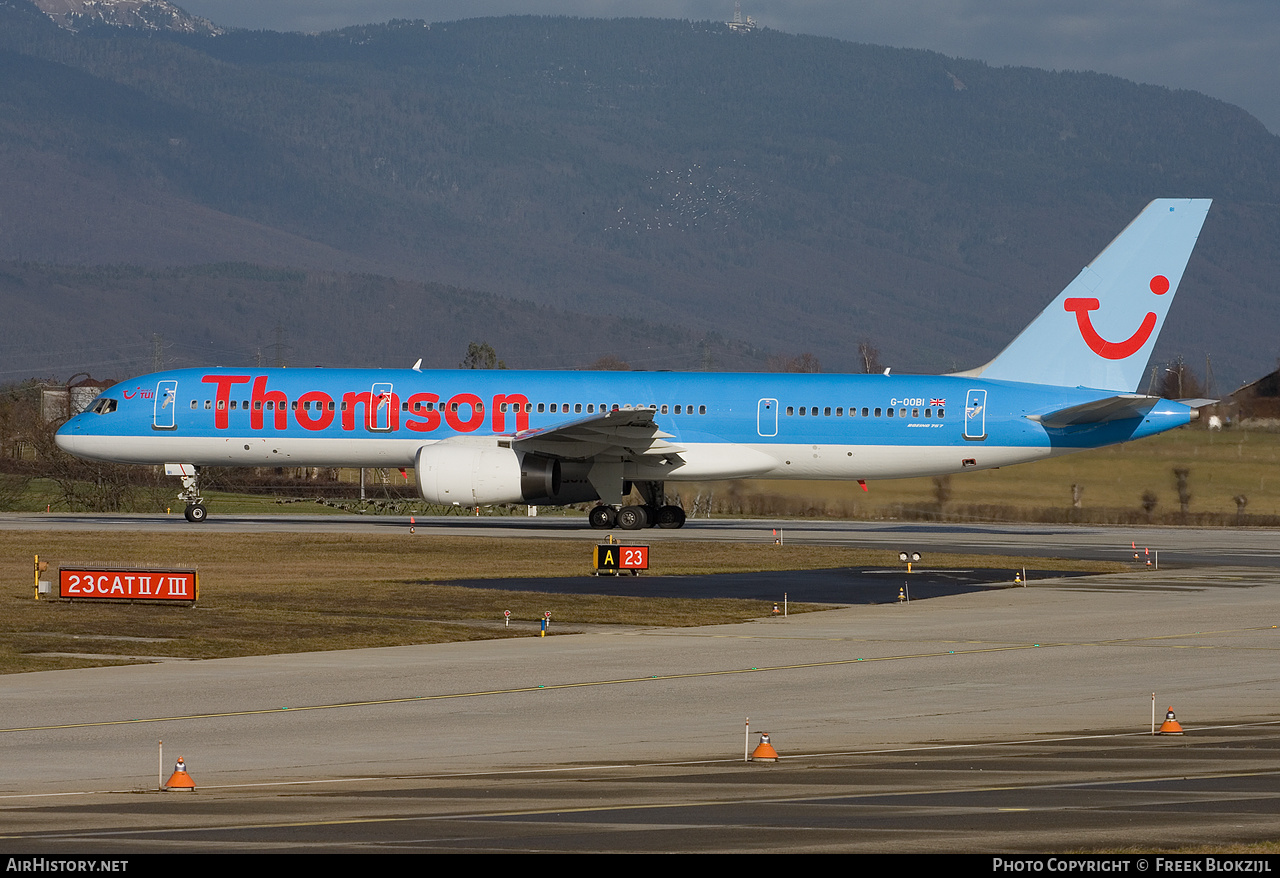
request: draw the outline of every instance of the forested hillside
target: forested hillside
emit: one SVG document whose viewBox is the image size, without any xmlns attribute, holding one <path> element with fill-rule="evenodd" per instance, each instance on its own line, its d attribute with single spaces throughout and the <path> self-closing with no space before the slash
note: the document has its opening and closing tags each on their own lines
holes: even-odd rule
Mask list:
<svg viewBox="0 0 1280 878">
<path fill-rule="evenodd" d="M 177 268 L 105 267 L 66 267 L 0 262 L 0 301 L 6 302 L 6 326 L 32 329 L 24 339 L 12 331 L 6 335 L 6 362 L 15 358 L 26 365 L 24 372 L 0 367 L 0 386 L 28 376 L 66 378 L 70 364 L 97 376 L 126 377 L 154 368 L 192 365 L 327 366 L 371 365 L 408 368 L 420 357 L 427 368 L 456 368 L 472 343 L 486 343 L 512 368 L 615 368 L 620 363 L 635 368 L 758 370 L 787 365 L 769 362 L 767 352 L 727 340 L 714 333 L 701 335 L 648 321 L 582 314 L 550 306 L 437 284 L 317 270 L 279 269 L 240 263 L 222 263 Z M 55 328 L 55 324 L 76 329 L 74 334 Z"/>
<path fill-rule="evenodd" d="M 492 19 L 437 25 L 398 21 L 318 35 L 230 32 L 212 36 L 166 36 L 102 27 L 67 33 L 17 0 L 0 1 L 0 258 L 23 262 L 176 266 L 229 262 L 384 276 L 478 290 L 571 311 L 681 327 L 658 332 L 696 344 L 709 333 L 742 341 L 732 349 L 815 354 L 827 370 L 856 368 L 857 343 L 869 339 L 896 371 L 963 369 L 987 360 L 1153 197 L 1210 196 L 1216 200 L 1156 357 L 1199 362 L 1210 353 L 1220 382 L 1233 385 L 1273 367 L 1280 305 L 1273 288 L 1280 234 L 1280 141 L 1242 110 L 1206 97 L 1093 74 L 993 68 L 976 61 L 767 31 L 735 35 L 719 24 L 654 20 Z M 162 331 L 167 339 L 217 323 L 252 356 L 262 321 L 295 325 L 292 342 L 302 359 L 328 362 L 349 347 L 353 365 L 413 362 L 432 328 L 432 307 L 395 315 L 408 347 L 336 344 L 306 312 L 341 313 L 351 283 L 305 285 L 305 295 L 242 327 L 211 304 L 247 291 L 234 277 L 217 297 L 150 297 L 112 337 L 135 345 Z M 32 288 L 23 312 L 69 341 L 93 330 L 105 300 L 85 294 L 72 312 L 32 274 L 15 269 Z M 625 360 L 633 323 L 603 323 L 599 340 Z M 500 351 L 512 366 L 552 365 L 531 332 L 530 354 Z M 182 330 L 160 328 L 164 313 L 180 313 Z M 688 368 L 691 355 L 654 364 Z"/>
</svg>

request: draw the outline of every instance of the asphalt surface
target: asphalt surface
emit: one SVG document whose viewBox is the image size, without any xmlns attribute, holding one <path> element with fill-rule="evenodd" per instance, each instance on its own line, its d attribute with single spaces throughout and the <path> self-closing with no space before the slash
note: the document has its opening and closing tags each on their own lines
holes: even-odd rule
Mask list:
<svg viewBox="0 0 1280 878">
<path fill-rule="evenodd" d="M 942 569 L 916 568 L 910 573 L 900 568 L 855 568 L 704 575 L 612 575 L 542 578 L 471 579 L 448 582 L 454 586 L 568 594 L 594 594 L 662 598 L 725 598 L 767 601 L 842 604 L 879 604 L 969 593 L 994 588 L 1008 588 L 1021 581 L 1025 570 L 1002 568 Z M 1077 572 L 1050 571 L 1033 568 L 1025 571 L 1026 578 L 1035 580 L 1079 576 Z"/>
<path fill-rule="evenodd" d="M 1158 566 L 1209 566 L 1216 565 L 1280 567 L 1280 531 L 1263 529 L 1222 529 L 1182 527 L 1117 527 L 1020 524 L 916 524 L 892 522 L 786 521 L 755 519 L 695 519 L 676 531 L 653 528 L 633 532 L 611 531 L 623 541 L 656 544 L 670 540 L 772 543 L 779 530 L 787 543 L 892 549 L 896 551 L 928 551 L 1106 560 L 1131 560 L 1134 547 L 1152 552 Z M 408 532 L 410 524 L 406 517 L 341 515 L 230 516 L 212 511 L 205 524 L 188 524 L 181 515 L 97 515 L 0 513 L 0 530 L 84 530 L 140 533 L 189 532 L 194 528 L 223 533 L 262 532 L 285 533 L 369 533 Z M 606 531 L 591 531 L 583 518 L 558 516 L 524 517 L 416 517 L 416 536 L 428 540 L 432 534 L 579 540 L 594 533 L 604 538 Z"/>
<path fill-rule="evenodd" d="M 299 851 L 964 851 L 1147 850 L 1277 839 L 1280 811 L 1280 589 L 1275 532 L 1081 528 L 922 528 L 826 523 L 786 526 L 787 540 L 1010 553 L 1010 547 L 1038 545 L 1044 554 L 1116 560 L 1136 542 L 1160 547 L 1161 570 L 1032 581 L 1024 588 L 981 588 L 904 605 L 879 603 L 700 629 L 631 628 L 566 636 L 32 673 L 0 678 L 0 853 Z M 159 518 L 68 519 L 61 516 L 0 517 L 0 528 L 113 528 L 129 534 L 186 524 Z M 363 531 L 401 524 L 291 516 L 283 520 L 211 519 L 205 528 Z M 488 524 L 454 519 L 439 526 L 491 534 L 581 538 L 582 528 L 549 519 Z M 681 531 L 644 531 L 647 539 L 765 540 L 769 523 L 698 523 Z M 153 792 L 181 753 L 198 785 L 195 794 Z M 1172 705 L 1187 734 L 1174 738 L 1149 735 L 1152 716 Z M 784 759 L 770 766 L 741 761 L 765 730 Z"/>
</svg>

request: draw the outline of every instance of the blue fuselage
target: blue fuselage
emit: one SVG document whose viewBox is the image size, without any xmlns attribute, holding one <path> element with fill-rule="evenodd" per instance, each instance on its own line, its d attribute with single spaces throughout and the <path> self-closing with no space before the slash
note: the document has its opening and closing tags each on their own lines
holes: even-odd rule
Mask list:
<svg viewBox="0 0 1280 878">
<path fill-rule="evenodd" d="M 611 410 L 652 410 L 652 421 L 675 451 L 659 472 L 642 456 L 625 462 L 627 478 L 699 479 L 740 477 L 858 479 L 893 478 L 981 469 L 1127 441 L 1188 423 L 1192 409 L 1163 399 L 1143 415 L 1055 429 L 1032 418 L 1112 396 L 1114 392 L 949 376 L 826 375 L 822 374 L 359 370 L 350 369 L 188 370 L 159 373 L 113 386 L 59 431 L 59 445 L 80 457 L 131 463 L 187 463 L 199 466 L 413 466 L 418 448 L 448 439 L 520 436 L 587 421 Z"/>
</svg>

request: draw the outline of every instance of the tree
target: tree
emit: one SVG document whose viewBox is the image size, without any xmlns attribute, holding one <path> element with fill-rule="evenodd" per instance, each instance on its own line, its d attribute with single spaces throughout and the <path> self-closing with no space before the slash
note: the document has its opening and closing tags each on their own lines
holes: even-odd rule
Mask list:
<svg viewBox="0 0 1280 878">
<path fill-rule="evenodd" d="M 858 346 L 858 356 L 862 374 L 876 374 L 884 371 L 879 359 L 879 350 L 871 344 L 869 340 L 862 340 Z"/>
<path fill-rule="evenodd" d="M 810 373 L 821 373 L 821 366 L 818 358 L 809 352 L 797 356 L 779 355 L 771 357 L 768 362 L 770 371 L 779 372 Z"/>
<path fill-rule="evenodd" d="M 1168 399 L 1195 399 L 1203 396 L 1202 384 L 1190 367 L 1180 358 L 1164 370 L 1164 376 L 1159 388 L 1159 395 Z"/>
<path fill-rule="evenodd" d="M 611 354 L 607 354 L 598 359 L 588 367 L 591 371 L 631 371 L 630 364 Z"/>
<path fill-rule="evenodd" d="M 486 342 L 482 343 L 470 342 L 464 360 L 459 364 L 459 368 L 466 369 L 507 369 L 505 362 L 497 357 L 496 353 L 492 346 Z"/>
</svg>

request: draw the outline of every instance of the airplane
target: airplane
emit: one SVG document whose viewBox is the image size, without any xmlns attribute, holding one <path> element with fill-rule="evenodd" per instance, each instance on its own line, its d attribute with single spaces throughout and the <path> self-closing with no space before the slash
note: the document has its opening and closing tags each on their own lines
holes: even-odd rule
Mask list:
<svg viewBox="0 0 1280 878">
<path fill-rule="evenodd" d="M 181 477 L 186 519 L 201 523 L 207 515 L 199 484 L 201 467 L 309 466 L 414 468 L 421 497 L 432 503 L 467 507 L 503 503 L 562 505 L 598 501 L 587 516 L 592 528 L 682 527 L 686 512 L 665 499 L 666 482 L 747 478 L 858 481 L 938 475 L 1000 467 L 1129 441 L 1188 424 L 1204 400 L 1170 400 L 1135 392 L 1210 206 L 1211 199 L 1155 199 L 995 358 L 980 368 L 948 375 L 719 373 L 462 370 L 380 369 L 185 369 L 161 372 L 113 385 L 58 430 L 56 444 L 71 454 L 92 460 L 166 466 L 166 473 Z M 644 504 L 622 505 L 634 485 Z"/>
</svg>

